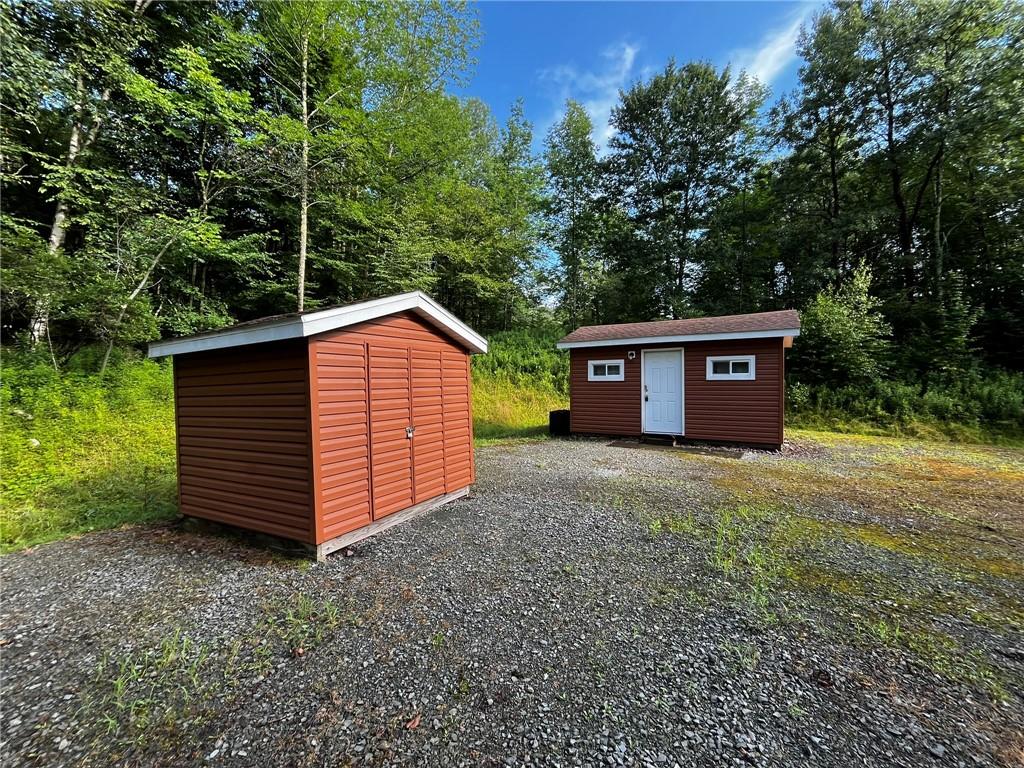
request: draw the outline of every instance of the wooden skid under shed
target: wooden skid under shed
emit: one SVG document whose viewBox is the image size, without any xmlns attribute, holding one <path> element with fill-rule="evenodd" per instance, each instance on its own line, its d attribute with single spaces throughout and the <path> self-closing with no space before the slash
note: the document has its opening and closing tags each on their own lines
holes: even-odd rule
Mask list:
<svg viewBox="0 0 1024 768">
<path fill-rule="evenodd" d="M 467 487 L 432 498 L 398 512 L 393 513 L 360 528 L 325 542 L 316 547 L 316 555 L 317 561 L 322 562 L 326 561 L 326 556 L 330 554 L 390 528 L 427 514 L 437 508 L 468 494 L 471 488 Z"/>
</svg>

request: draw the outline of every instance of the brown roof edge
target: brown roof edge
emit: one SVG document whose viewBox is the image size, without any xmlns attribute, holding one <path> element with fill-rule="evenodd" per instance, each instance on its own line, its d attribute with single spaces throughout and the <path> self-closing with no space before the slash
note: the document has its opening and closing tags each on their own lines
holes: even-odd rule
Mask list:
<svg viewBox="0 0 1024 768">
<path fill-rule="evenodd" d="M 589 326 L 578 328 L 557 342 L 558 346 L 567 345 L 598 344 L 602 342 L 685 337 L 692 336 L 728 337 L 741 338 L 747 335 L 752 338 L 775 335 L 789 335 L 781 332 L 793 331 L 792 335 L 799 335 L 800 319 L 797 310 L 781 310 L 769 312 L 724 316 Z"/>
</svg>

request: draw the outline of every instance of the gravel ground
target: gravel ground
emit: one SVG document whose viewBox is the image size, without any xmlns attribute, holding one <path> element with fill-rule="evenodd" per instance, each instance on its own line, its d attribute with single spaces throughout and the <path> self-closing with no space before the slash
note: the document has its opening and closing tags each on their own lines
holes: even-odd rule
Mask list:
<svg viewBox="0 0 1024 768">
<path fill-rule="evenodd" d="M 478 483 L 471 497 L 366 542 L 324 564 L 281 556 L 244 540 L 170 525 L 92 534 L 2 558 L 2 763 L 6 765 L 329 766 L 349 765 L 960 766 L 1024 764 L 1024 650 L 1020 574 L 1010 566 L 970 575 L 948 564 L 842 538 L 795 539 L 781 568 L 770 567 L 764 546 L 792 528 L 778 524 L 736 563 L 723 555 L 723 542 L 743 542 L 750 531 L 725 529 L 721 511 L 743 498 L 749 477 L 773 478 L 781 466 L 813 467 L 840 478 L 876 460 L 862 450 L 802 441 L 781 455 L 751 453 L 732 459 L 571 439 L 478 449 Z M 794 506 L 801 531 L 868 522 L 882 513 L 866 504 L 805 498 Z M 884 610 L 865 614 L 887 604 L 907 622 L 917 613 L 883 590 L 879 572 L 942 604 L 927 616 L 944 633 L 909 632 Z M 798 564 L 805 563 L 879 590 L 798 585 Z M 1020 555 L 1018 533 L 998 529 L 993 540 L 1007 542 L 1008 561 Z M 963 618 L 982 605 L 986 621 Z"/>
</svg>

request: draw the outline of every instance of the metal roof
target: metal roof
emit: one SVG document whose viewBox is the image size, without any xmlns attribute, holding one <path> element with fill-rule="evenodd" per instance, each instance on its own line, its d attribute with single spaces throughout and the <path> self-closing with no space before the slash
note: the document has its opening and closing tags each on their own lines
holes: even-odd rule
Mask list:
<svg viewBox="0 0 1024 768">
<path fill-rule="evenodd" d="M 241 323 L 212 332 L 154 342 L 149 345 L 148 357 L 154 358 L 261 343 L 285 339 L 306 337 L 405 311 L 411 311 L 474 353 L 486 353 L 488 341 L 420 290 L 393 296 L 347 304 L 308 312 L 277 315 Z"/>
</svg>

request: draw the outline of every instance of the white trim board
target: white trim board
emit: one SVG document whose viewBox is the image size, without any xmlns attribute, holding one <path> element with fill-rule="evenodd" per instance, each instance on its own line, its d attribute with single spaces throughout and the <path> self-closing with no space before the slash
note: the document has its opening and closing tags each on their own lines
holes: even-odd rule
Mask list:
<svg viewBox="0 0 1024 768">
<path fill-rule="evenodd" d="M 153 342 L 149 346 L 148 356 L 152 358 L 261 343 L 286 339 L 307 337 L 405 311 L 412 311 L 447 335 L 462 343 L 473 353 L 487 353 L 488 341 L 420 290 L 408 293 L 285 318 L 278 321 L 233 328 L 194 337 Z"/>
<path fill-rule="evenodd" d="M 624 346 L 661 343 L 677 343 L 741 339 L 749 339 L 787 337 L 795 337 L 800 335 L 799 328 L 775 330 L 700 334 L 627 338 L 577 342 L 561 342 L 555 345 L 559 349 L 566 349 L 617 346 Z"/>
</svg>

